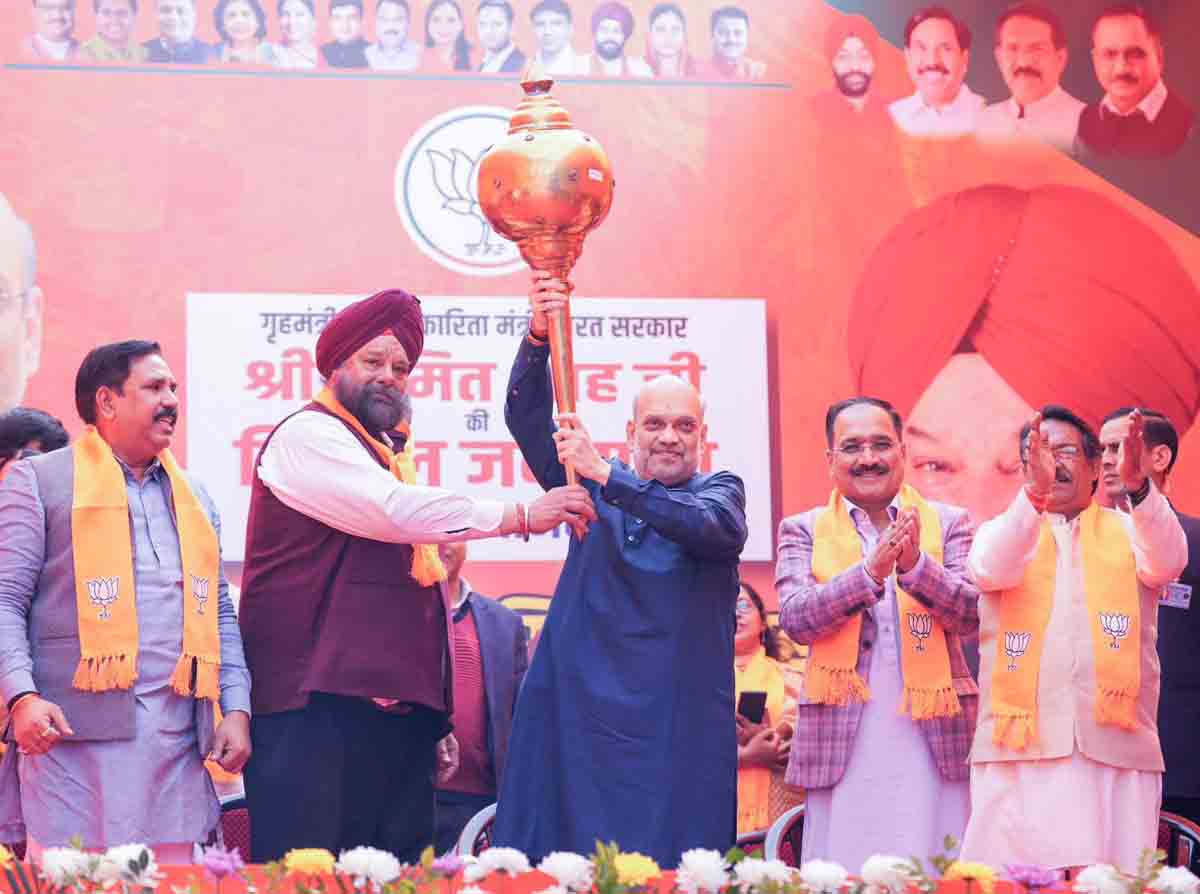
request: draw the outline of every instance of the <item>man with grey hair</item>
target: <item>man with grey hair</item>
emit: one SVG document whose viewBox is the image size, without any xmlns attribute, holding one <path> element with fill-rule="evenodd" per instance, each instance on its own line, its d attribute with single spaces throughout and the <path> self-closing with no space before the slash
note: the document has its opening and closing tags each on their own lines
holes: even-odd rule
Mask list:
<svg viewBox="0 0 1200 894">
<path fill-rule="evenodd" d="M 36 258 L 33 234 L 27 223 L 18 218 L 4 196 L 0 193 L 0 414 L 19 405 L 23 398 L 27 381 L 38 370 L 42 337 L 42 294 L 36 283 Z"/>
<path fill-rule="evenodd" d="M 744 482 L 731 472 L 699 473 L 708 431 L 699 390 L 679 378 L 664 375 L 641 385 L 626 432 L 632 463 L 604 459 L 576 414 L 553 417 L 547 342 L 550 313 L 567 305 L 566 283 L 542 272 L 529 292 L 533 315 L 510 376 L 505 421 L 540 485 L 548 490 L 566 482 L 566 467 L 575 469 L 598 514 L 584 538 L 572 537 L 561 577 L 518 701 L 492 843 L 517 847 L 536 860 L 555 850 L 589 852 L 597 841 L 613 842 L 672 866 L 691 848 L 727 849 L 735 839 L 737 748 L 734 718 L 733 639 L 739 558 L 747 538 Z"/>
<path fill-rule="evenodd" d="M 216 52 L 214 47 L 196 38 L 195 33 L 197 15 L 196 0 L 157 0 L 156 9 L 160 32 L 159 36 L 142 44 L 147 52 L 146 61 L 155 63 L 206 64 L 211 61 Z"/>
</svg>

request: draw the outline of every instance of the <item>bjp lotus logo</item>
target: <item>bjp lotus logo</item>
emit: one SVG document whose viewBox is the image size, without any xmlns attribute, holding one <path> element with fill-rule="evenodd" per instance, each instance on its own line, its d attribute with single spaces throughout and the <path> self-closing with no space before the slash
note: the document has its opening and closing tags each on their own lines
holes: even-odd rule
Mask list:
<svg viewBox="0 0 1200 894">
<path fill-rule="evenodd" d="M 203 578 L 192 575 L 192 594 L 197 604 L 197 614 L 203 615 L 205 605 L 208 600 L 209 586 L 210 581 L 207 577 Z"/>
<path fill-rule="evenodd" d="M 407 143 L 396 166 L 394 178 L 394 200 L 404 228 L 420 250 L 441 265 L 457 273 L 479 276 L 502 275 L 526 269 L 515 244 L 496 235 L 481 211 L 478 200 L 478 164 L 489 148 L 507 134 L 511 111 L 501 107 L 472 106 L 453 109 L 428 121 Z"/>
<path fill-rule="evenodd" d="M 103 621 L 112 618 L 108 607 L 117 601 L 119 594 L 119 577 L 108 577 L 104 578 L 87 579 L 86 583 L 91 603 L 100 608 L 99 619 Z"/>
<path fill-rule="evenodd" d="M 1112 613 L 1100 612 L 1099 616 L 1104 633 L 1113 638 L 1110 647 L 1114 649 L 1119 649 L 1121 640 L 1129 634 L 1130 620 L 1129 615 L 1122 613 Z"/>
<path fill-rule="evenodd" d="M 1005 631 L 1005 652 L 1009 659 L 1008 671 L 1017 671 L 1016 659 L 1024 656 L 1031 639 L 1031 634 L 1026 632 Z"/>
<path fill-rule="evenodd" d="M 932 631 L 932 618 L 929 613 L 908 612 L 907 617 L 910 632 L 916 638 L 915 651 L 920 652 L 925 651 L 924 640 L 930 636 Z"/>
</svg>

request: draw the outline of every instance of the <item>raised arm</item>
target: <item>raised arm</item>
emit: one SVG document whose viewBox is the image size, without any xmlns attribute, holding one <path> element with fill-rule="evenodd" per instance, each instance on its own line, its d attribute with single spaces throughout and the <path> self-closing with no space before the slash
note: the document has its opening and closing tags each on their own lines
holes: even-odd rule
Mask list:
<svg viewBox="0 0 1200 894">
<path fill-rule="evenodd" d="M 825 583 L 819 583 L 811 571 L 813 550 L 811 516 L 806 514 L 786 519 L 780 524 L 776 584 L 780 607 L 779 623 L 795 642 L 809 644 L 837 630 L 852 617 L 878 603 L 884 596 L 884 587 L 872 580 L 861 561 Z"/>
<path fill-rule="evenodd" d="M 975 535 L 969 551 L 967 566 L 973 580 L 981 591 L 995 591 L 1018 586 L 1024 578 L 1026 568 L 1036 552 L 1040 529 L 1041 518 L 1022 486 L 1008 509 L 996 517 L 982 524 Z"/>
<path fill-rule="evenodd" d="M 945 630 L 961 635 L 975 633 L 979 624 L 979 590 L 971 579 L 967 569 L 967 559 L 975 533 L 965 510 L 942 514 L 943 534 L 943 562 L 939 563 L 923 551 L 914 565 L 906 572 L 898 573 L 897 580 L 902 589 L 929 609 L 932 615 Z"/>
<path fill-rule="evenodd" d="M 540 485 L 546 490 L 566 484 L 565 470 L 558 459 L 553 434 L 556 429 L 553 417 L 553 390 L 548 366 L 549 348 L 546 344 L 536 345 L 523 337 L 510 376 L 505 406 L 505 421 L 527 464 Z"/>
<path fill-rule="evenodd" d="M 1138 578 L 1146 586 L 1152 588 L 1162 587 L 1178 578 L 1188 562 L 1188 545 L 1186 535 L 1175 513 L 1167 500 L 1151 481 L 1149 494 L 1131 512 L 1122 514 L 1130 531 Z"/>
</svg>

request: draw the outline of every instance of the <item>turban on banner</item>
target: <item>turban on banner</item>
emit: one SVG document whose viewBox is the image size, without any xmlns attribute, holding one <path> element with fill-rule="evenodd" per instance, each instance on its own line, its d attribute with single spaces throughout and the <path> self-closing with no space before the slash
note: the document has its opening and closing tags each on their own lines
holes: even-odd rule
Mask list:
<svg viewBox="0 0 1200 894">
<path fill-rule="evenodd" d="M 612 19 L 620 22 L 626 40 L 632 35 L 634 28 L 634 20 L 631 10 L 621 3 L 609 0 L 602 3 L 595 9 L 591 19 L 592 33 L 596 31 L 600 22 L 606 19 Z"/>
<path fill-rule="evenodd" d="M 825 34 L 825 57 L 832 62 L 846 40 L 851 36 L 859 37 L 873 56 L 877 56 L 879 39 L 877 32 L 870 20 L 860 15 L 846 15 L 837 17 L 830 25 Z"/>
<path fill-rule="evenodd" d="M 851 370 L 857 392 L 887 398 L 906 415 L 956 350 L 977 351 L 1032 408 L 1051 403 L 1065 404 L 1095 426 L 1114 408 L 1131 405 L 1161 410 L 1182 434 L 1192 426 L 1200 399 L 1200 290 L 1166 243 L 1152 228 L 1102 195 L 1075 187 L 1054 185 L 1025 190 L 999 185 L 988 185 L 945 196 L 910 214 L 885 237 L 866 265 L 851 304 L 848 326 Z"/>
<path fill-rule="evenodd" d="M 410 365 L 415 366 L 423 348 L 424 336 L 424 324 L 419 299 L 401 290 L 394 289 L 383 291 L 348 306 L 336 314 L 323 329 L 316 345 L 316 365 L 321 375 L 327 379 L 342 363 L 374 338 L 389 332 L 397 338 L 406 351 Z"/>
</svg>

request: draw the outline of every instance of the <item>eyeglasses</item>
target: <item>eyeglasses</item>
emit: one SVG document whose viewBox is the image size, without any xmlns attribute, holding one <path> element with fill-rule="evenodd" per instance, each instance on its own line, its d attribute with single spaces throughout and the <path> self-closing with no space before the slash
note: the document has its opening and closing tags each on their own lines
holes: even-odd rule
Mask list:
<svg viewBox="0 0 1200 894">
<path fill-rule="evenodd" d="M 751 600 L 742 598 L 744 599 L 738 599 L 735 604 L 735 612 L 739 614 L 753 610 L 757 610 Z"/>
<path fill-rule="evenodd" d="M 893 451 L 898 446 L 896 441 L 882 438 L 865 442 L 849 441 L 839 445 L 833 451 L 847 458 L 857 458 L 869 449 L 875 456 L 884 456 Z"/>
</svg>

